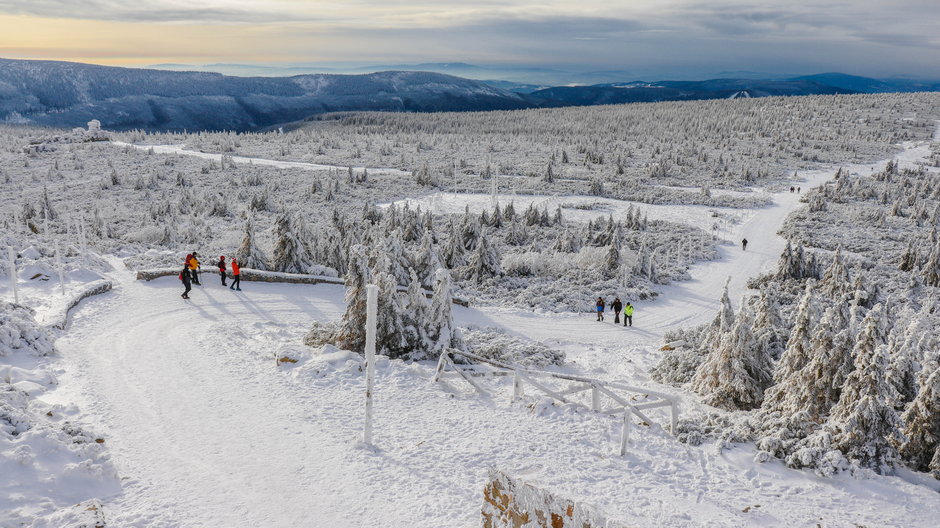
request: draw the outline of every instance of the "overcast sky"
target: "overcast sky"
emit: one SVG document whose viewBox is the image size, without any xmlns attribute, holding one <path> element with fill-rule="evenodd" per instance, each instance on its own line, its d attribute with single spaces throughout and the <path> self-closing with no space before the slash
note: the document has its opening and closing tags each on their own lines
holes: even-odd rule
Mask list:
<svg viewBox="0 0 940 528">
<path fill-rule="evenodd" d="M 638 74 L 697 71 L 710 72 L 744 70 L 777 73 L 812 73 L 835 71 L 874 76 L 901 75 L 940 78 L 940 0 L 798 0 L 756 1 L 614 0 L 526 1 L 470 0 L 372 1 L 350 0 L 206 0 L 0 0 L 0 57 L 57 59 L 120 65 L 144 65 L 158 63 L 250 63 L 353 62 L 383 64 L 430 62 L 460 62 L 629 71 Z"/>
</svg>

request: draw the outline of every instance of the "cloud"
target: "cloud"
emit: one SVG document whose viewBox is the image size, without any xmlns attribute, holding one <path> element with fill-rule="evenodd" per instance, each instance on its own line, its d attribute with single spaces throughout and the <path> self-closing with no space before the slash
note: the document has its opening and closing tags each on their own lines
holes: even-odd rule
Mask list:
<svg viewBox="0 0 940 528">
<path fill-rule="evenodd" d="M 218 1 L 189 2 L 158 0 L 84 0 L 80 2 L 68 0 L 0 0 L 0 12 L 7 14 L 26 15 L 51 18 L 68 18 L 89 20 L 135 22 L 174 22 L 211 24 L 218 23 L 267 23 L 281 21 L 296 21 L 306 18 L 284 10 L 285 4 L 270 2 L 264 10 L 247 3 Z"/>
<path fill-rule="evenodd" d="M 151 57 L 170 46 L 204 54 L 208 61 L 364 61 L 368 63 L 447 62 L 525 63 L 531 65 L 565 65 L 580 69 L 626 69 L 654 77 L 661 72 L 747 70 L 795 73 L 844 69 L 859 74 L 906 73 L 940 76 L 940 65 L 935 58 L 939 43 L 934 22 L 940 19 L 940 2 L 933 0 L 773 0 L 512 0 L 266 0 L 85 0 L 0 0 L 0 13 L 28 15 L 50 35 L 53 27 L 80 48 L 118 46 L 121 56 Z M 0 34 L 0 49 L 27 45 L 24 41 Z M 101 28 L 98 38 L 86 29 L 90 27 Z"/>
</svg>

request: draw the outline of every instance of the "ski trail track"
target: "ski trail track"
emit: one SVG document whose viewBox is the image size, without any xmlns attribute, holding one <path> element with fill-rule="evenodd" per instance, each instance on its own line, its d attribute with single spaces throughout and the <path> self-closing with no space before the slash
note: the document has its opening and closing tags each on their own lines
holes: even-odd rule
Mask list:
<svg viewBox="0 0 940 528">
<path fill-rule="evenodd" d="M 778 462 L 754 465 L 749 449 L 738 448 L 720 453 L 681 444 L 659 429 L 643 429 L 624 458 L 613 455 L 620 428 L 616 420 L 543 403 L 513 404 L 476 396 L 457 384 L 450 388 L 430 383 L 433 365 L 379 361 L 376 409 L 376 449 L 358 446 L 363 408 L 363 381 L 357 362 L 301 373 L 274 365 L 274 350 L 298 343 L 312 321 L 338 319 L 344 308 L 342 287 L 248 283 L 241 294 L 222 288 L 208 272 L 188 303 L 180 299 L 178 282 L 170 278 L 140 283 L 116 261 L 113 292 L 85 301 L 75 313 L 68 333 L 56 343 L 63 357 L 60 386 L 52 397 L 80 405 L 88 425 L 101 432 L 123 480 L 123 493 L 105 499 L 111 525 L 126 527 L 335 526 L 478 526 L 484 468 L 495 465 L 566 496 L 595 503 L 615 519 L 646 526 L 734 526 L 835 525 L 853 520 L 871 525 L 929 526 L 938 501 L 933 490 L 887 477 L 864 487 L 848 479 L 821 479 L 787 469 Z M 638 303 L 632 330 L 593 321 L 594 314 L 542 315 L 496 308 L 455 308 L 457 322 L 497 326 L 563 347 L 576 368 L 609 380 L 642 381 L 665 331 L 710 320 L 728 276 L 733 302 L 744 292 L 746 279 L 773 267 L 785 243 L 775 234 L 786 215 L 799 206 L 799 194 L 774 194 L 774 205 L 753 212 L 734 235 L 751 241 L 746 252 L 736 243 L 721 247 L 721 259 L 692 267 L 692 280 L 664 287 L 656 300 Z M 830 178 L 834 170 L 803 174 L 803 191 Z M 848 168 L 863 175 L 874 170 L 868 166 Z M 684 404 L 696 404 L 694 396 L 681 395 Z M 741 508 L 762 505 L 746 515 Z"/>
</svg>

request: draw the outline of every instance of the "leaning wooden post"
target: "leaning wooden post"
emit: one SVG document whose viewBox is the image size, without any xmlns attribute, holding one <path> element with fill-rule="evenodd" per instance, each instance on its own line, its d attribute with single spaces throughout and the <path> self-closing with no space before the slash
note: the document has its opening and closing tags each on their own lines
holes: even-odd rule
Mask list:
<svg viewBox="0 0 940 528">
<path fill-rule="evenodd" d="M 17 279 L 16 267 L 15 254 L 12 246 L 8 246 L 9 275 L 9 279 L 11 284 L 14 298 L 14 304 L 19 304 L 18 288 Z"/>
<path fill-rule="evenodd" d="M 55 257 L 55 261 L 58 272 L 59 279 L 61 290 L 63 296 L 66 294 L 63 267 L 59 249 L 59 244 L 57 240 L 54 244 Z"/>
<path fill-rule="evenodd" d="M 367 290 L 367 307 L 366 340 L 365 352 L 366 358 L 366 400 L 365 421 L 363 441 L 365 445 L 372 445 L 372 428 L 373 389 L 375 373 L 375 360 L 377 313 L 377 302 L 378 286 L 369 284 L 366 288 Z"/>
<path fill-rule="evenodd" d="M 87 265 L 88 260 L 87 257 L 87 243 L 85 227 L 84 219 L 83 214 L 80 218 L 80 221 L 77 226 L 78 232 L 80 236 L 80 243 L 81 257 L 83 265 Z"/>
<path fill-rule="evenodd" d="M 524 393 L 523 385 L 522 380 L 518 371 L 516 369 L 513 376 L 513 401 L 523 397 Z"/>
<path fill-rule="evenodd" d="M 625 407 L 620 449 L 619 456 L 625 456 L 632 424 L 632 408 L 628 406 L 629 407 Z"/>
<path fill-rule="evenodd" d="M 671 412 L 670 427 L 670 433 L 675 436 L 677 432 L 678 418 L 678 406 L 676 401 L 672 400 L 670 403 Z"/>
</svg>

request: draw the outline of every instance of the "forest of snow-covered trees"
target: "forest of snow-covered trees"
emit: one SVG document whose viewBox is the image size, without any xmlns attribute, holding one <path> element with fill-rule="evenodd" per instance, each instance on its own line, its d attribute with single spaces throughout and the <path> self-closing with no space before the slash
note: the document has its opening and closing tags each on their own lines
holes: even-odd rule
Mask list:
<svg viewBox="0 0 940 528">
<path fill-rule="evenodd" d="M 424 185 L 489 193 L 494 175 L 503 176 L 497 183 L 502 192 L 598 194 L 651 203 L 698 203 L 730 206 L 698 193 L 679 193 L 664 186 L 736 188 L 777 180 L 783 173 L 825 163 L 863 162 L 886 157 L 900 141 L 929 137 L 935 124 L 921 115 L 935 104 L 936 94 L 888 94 L 882 95 L 826 96 L 682 102 L 499 112 L 420 114 L 366 113 L 328 115 L 279 141 L 274 133 L 241 135 L 207 134 L 125 135 L 131 140 L 172 144 L 182 143 L 207 151 L 339 165 L 390 167 L 412 171 Z"/>
<path fill-rule="evenodd" d="M 937 287 L 940 283 L 940 175 L 922 170 L 899 169 L 893 162 L 872 178 L 857 178 L 840 169 L 834 182 L 806 195 L 809 206 L 791 215 L 782 231 L 799 245 L 786 247 L 775 272 L 752 280 L 756 295 L 743 299 L 736 313 L 726 295 L 712 324 L 683 333 L 688 345 L 668 352 L 653 374 L 662 381 L 685 386 L 703 396 L 705 402 L 734 413 L 703 417 L 686 424 L 685 438 L 696 443 L 704 432 L 728 442 L 755 441 L 759 459 L 783 458 L 790 467 L 810 467 L 823 474 L 860 466 L 883 472 L 902 463 L 940 477 L 940 375 Z"/>
<path fill-rule="evenodd" d="M 452 298 L 552 312 L 588 311 L 597 296 L 638 300 L 655 296 L 658 285 L 685 278 L 690 264 L 717 256 L 714 225 L 647 218 L 644 203 L 705 206 L 714 222 L 734 222 L 736 208 L 754 208 L 768 203 L 752 186 L 779 186 L 783 179 L 822 163 L 864 162 L 892 155 L 899 141 L 930 138 L 940 113 L 936 93 L 716 101 L 490 113 L 334 115 L 289 133 L 239 134 L 112 134 L 111 138 L 145 146 L 62 140 L 42 149 L 24 148 L 48 130 L 8 127 L 0 129 L 0 243 L 34 250 L 52 268 L 53 244 L 62 244 L 66 259 L 76 255 L 79 238 L 99 252 L 121 255 L 134 268 L 178 266 L 184 254 L 235 255 L 247 269 L 339 276 L 346 280 L 348 312 L 340 321 L 316 324 L 306 342 L 362 350 L 365 283 L 381 286 L 380 351 L 392 357 L 428 360 L 447 347 L 486 347 L 507 337 L 457 329 L 450 312 Z M 940 177 L 891 166 L 872 180 L 840 172 L 833 184 L 805 196 L 807 207 L 790 218 L 782 233 L 791 241 L 775 273 L 754 279 L 755 292 L 735 313 L 727 296 L 713 324 L 674 336 L 687 344 L 668 352 L 653 373 L 656 380 L 688 387 L 714 407 L 735 411 L 687 422 L 684 437 L 691 441 L 718 434 L 726 441 L 756 441 L 760 457 L 778 457 L 795 467 L 812 467 L 825 474 L 857 465 L 881 470 L 899 463 L 940 475 L 940 386 L 936 288 L 940 286 Z M 584 195 L 636 202 L 616 211 L 589 205 L 590 222 L 570 220 L 580 207 L 559 202 L 515 202 L 518 195 Z M 431 213 L 400 201 L 445 193 L 490 195 L 487 206 Z M 341 168 L 287 167 L 235 162 L 235 155 L 333 165 Z M 222 155 L 216 160 L 178 154 L 156 154 L 145 145 L 177 145 Z M 537 350 L 550 363 L 564 355 Z"/>
</svg>

